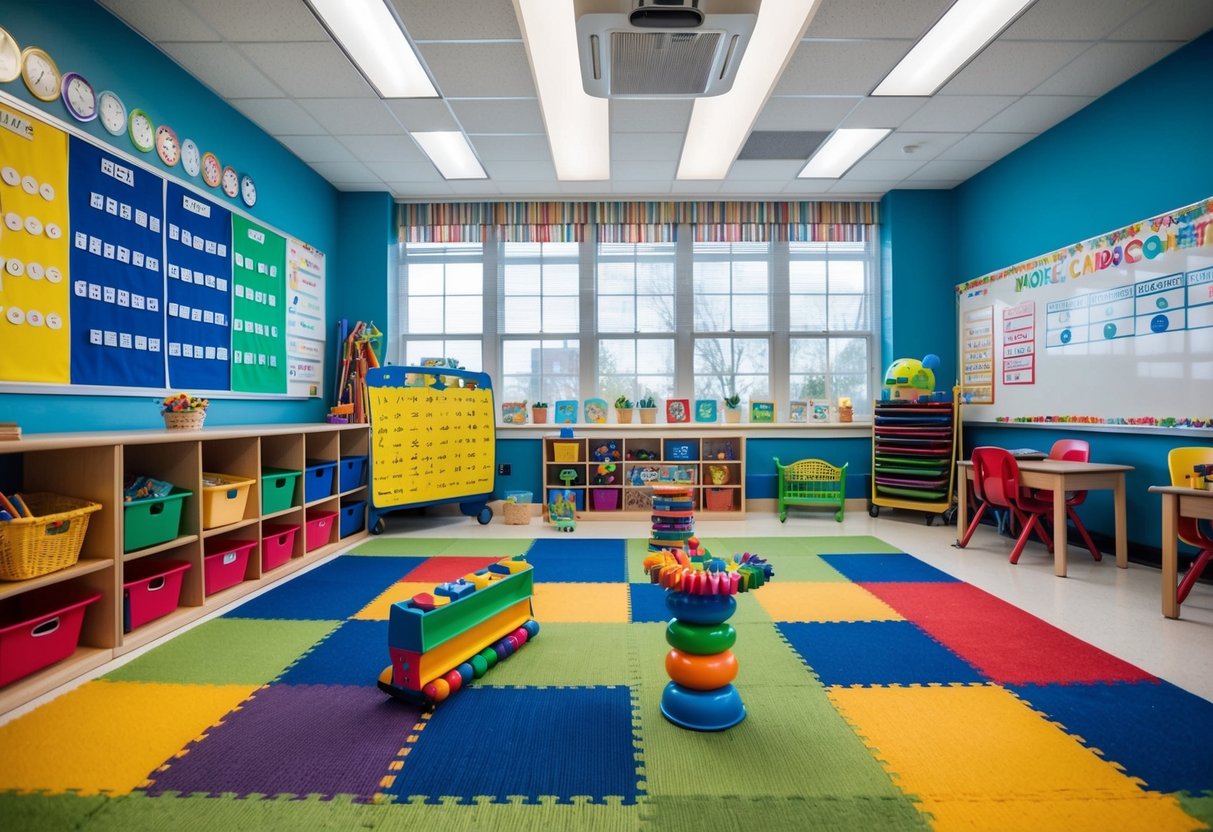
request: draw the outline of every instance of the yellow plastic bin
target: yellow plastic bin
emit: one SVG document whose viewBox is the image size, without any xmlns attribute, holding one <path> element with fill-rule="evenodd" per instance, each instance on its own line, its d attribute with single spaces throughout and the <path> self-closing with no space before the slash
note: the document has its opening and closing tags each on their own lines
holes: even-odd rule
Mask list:
<svg viewBox="0 0 1213 832">
<path fill-rule="evenodd" d="M 250 488 L 254 480 L 223 474 L 203 473 L 203 529 L 209 529 L 231 524 L 243 519 Z"/>
<path fill-rule="evenodd" d="M 570 442 L 558 442 L 552 442 L 553 461 L 558 462 L 579 462 L 581 443 L 576 441 Z"/>
</svg>

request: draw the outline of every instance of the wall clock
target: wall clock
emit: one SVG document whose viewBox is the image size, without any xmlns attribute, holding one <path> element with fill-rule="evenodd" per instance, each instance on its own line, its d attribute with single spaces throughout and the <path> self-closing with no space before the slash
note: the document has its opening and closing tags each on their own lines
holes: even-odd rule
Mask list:
<svg viewBox="0 0 1213 832">
<path fill-rule="evenodd" d="M 217 157 L 209 151 L 203 154 L 201 161 L 201 171 L 203 180 L 209 187 L 216 187 L 220 184 L 222 171 L 220 163 Z"/>
<path fill-rule="evenodd" d="M 98 112 L 96 92 L 91 84 L 81 74 L 74 72 L 69 72 L 63 75 L 61 87 L 61 94 L 64 105 L 72 117 L 81 122 L 88 122 L 97 118 Z"/>
<path fill-rule="evenodd" d="M 60 95 L 61 74 L 50 55 L 38 47 L 27 47 L 21 54 L 23 78 L 27 87 L 34 96 L 42 101 L 49 102 L 58 99 Z"/>
<path fill-rule="evenodd" d="M 158 156 L 164 164 L 170 167 L 175 166 L 181 159 L 181 147 L 177 135 L 173 129 L 166 125 L 161 125 L 156 128 L 155 143 Z"/>
<path fill-rule="evenodd" d="M 240 192 L 242 200 L 247 206 L 251 207 L 256 203 L 257 197 L 257 192 L 255 183 L 250 175 L 245 174 L 241 177 L 240 186 Z"/>
<path fill-rule="evenodd" d="M 111 134 L 116 136 L 121 135 L 127 131 L 128 127 L 127 111 L 125 105 L 115 92 L 107 90 L 98 93 L 98 109 L 100 121 L 104 129 Z"/>
<path fill-rule="evenodd" d="M 155 127 L 149 116 L 141 109 L 136 108 L 130 111 L 128 122 L 128 130 L 129 136 L 136 149 L 142 152 L 149 152 L 155 147 Z"/>
<path fill-rule="evenodd" d="M 181 148 L 181 160 L 183 168 L 189 176 L 198 176 L 201 166 L 201 155 L 199 149 L 193 140 L 187 138 L 182 141 Z"/>
<path fill-rule="evenodd" d="M 18 44 L 6 30 L 0 27 L 0 83 L 6 83 L 14 80 L 21 74 L 21 53 Z"/>
<path fill-rule="evenodd" d="M 239 192 L 239 178 L 237 172 L 230 166 L 226 166 L 222 172 L 222 186 L 224 193 L 228 196 L 233 198 L 237 196 Z"/>
</svg>

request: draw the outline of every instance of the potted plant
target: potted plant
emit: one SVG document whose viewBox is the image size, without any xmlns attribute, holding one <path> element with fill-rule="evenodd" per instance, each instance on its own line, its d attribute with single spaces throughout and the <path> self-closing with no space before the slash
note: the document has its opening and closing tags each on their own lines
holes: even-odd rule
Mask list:
<svg viewBox="0 0 1213 832">
<path fill-rule="evenodd" d="M 640 420 L 642 424 L 654 424 L 656 420 L 657 407 L 654 398 L 649 396 L 639 399 L 636 405 L 639 410 Z"/>
<path fill-rule="evenodd" d="M 538 401 L 532 405 L 533 424 L 544 424 L 548 422 L 548 405 L 546 402 Z"/>
<path fill-rule="evenodd" d="M 725 408 L 724 414 L 726 423 L 740 423 L 741 412 L 739 407 L 741 399 L 739 395 L 735 393 L 724 397 L 723 401 Z"/>
<path fill-rule="evenodd" d="M 615 400 L 614 405 L 617 415 L 617 421 L 622 424 L 628 423 L 629 424 L 633 422 L 633 401 L 622 395 Z"/>
</svg>

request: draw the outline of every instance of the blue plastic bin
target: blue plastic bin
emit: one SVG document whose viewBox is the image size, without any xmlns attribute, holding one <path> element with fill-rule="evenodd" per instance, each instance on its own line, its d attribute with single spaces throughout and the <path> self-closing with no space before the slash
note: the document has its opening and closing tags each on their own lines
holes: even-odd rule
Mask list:
<svg viewBox="0 0 1213 832">
<path fill-rule="evenodd" d="M 338 476 L 339 482 L 338 491 L 343 493 L 360 487 L 366 483 L 368 457 L 364 455 L 343 457 L 338 464 Z"/>
<path fill-rule="evenodd" d="M 336 462 L 308 460 L 304 472 L 304 495 L 305 502 L 311 502 L 331 496 L 333 492 L 334 478 L 337 466 Z"/>
<path fill-rule="evenodd" d="M 357 501 L 343 505 L 340 510 L 339 531 L 339 536 L 343 538 L 360 531 L 365 527 L 366 513 L 366 501 Z"/>
</svg>

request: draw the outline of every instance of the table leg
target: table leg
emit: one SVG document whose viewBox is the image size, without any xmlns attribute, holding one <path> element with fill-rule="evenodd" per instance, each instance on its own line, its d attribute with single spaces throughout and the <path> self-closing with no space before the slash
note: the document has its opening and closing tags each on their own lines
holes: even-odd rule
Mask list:
<svg viewBox="0 0 1213 832">
<path fill-rule="evenodd" d="M 1127 553 L 1127 522 L 1125 475 L 1121 473 L 1116 479 L 1114 490 L 1115 544 L 1117 567 L 1125 570 L 1128 566 Z"/>
<path fill-rule="evenodd" d="M 1179 500 L 1176 494 L 1163 493 L 1162 498 L 1162 545 L 1161 549 L 1162 571 L 1161 581 L 1162 613 L 1165 617 L 1175 619 L 1179 617 L 1179 604 L 1177 596 L 1178 582 L 1178 542 L 1177 535 Z"/>
<path fill-rule="evenodd" d="M 962 468 L 958 468 L 957 475 L 957 531 L 958 535 L 957 542 L 963 537 L 968 527 L 968 513 L 967 490 L 968 473 L 966 469 Z"/>
<path fill-rule="evenodd" d="M 1055 575 L 1062 577 L 1067 576 L 1067 519 L 1065 501 L 1065 494 L 1066 484 L 1064 476 L 1059 476 L 1053 490 L 1053 535 L 1055 563 Z"/>
</svg>

